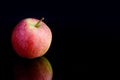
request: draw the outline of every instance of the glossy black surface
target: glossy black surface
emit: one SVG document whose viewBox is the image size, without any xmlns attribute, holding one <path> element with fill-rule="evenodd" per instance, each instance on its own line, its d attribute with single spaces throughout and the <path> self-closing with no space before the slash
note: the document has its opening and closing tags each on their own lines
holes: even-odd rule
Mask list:
<svg viewBox="0 0 120 80">
<path fill-rule="evenodd" d="M 101 4 L 97 4 L 93 5 L 88 2 L 66 1 L 53 1 L 49 0 L 49 1 L 24 1 L 16 2 L 18 1 L 1 2 L 0 9 L 1 10 L 0 17 L 0 75 L 0 80 L 10 80 L 10 79 L 14 80 L 14 64 L 18 61 L 22 61 L 24 65 L 27 61 L 31 62 L 32 60 L 23 59 L 17 55 L 12 47 L 11 42 L 11 34 L 13 29 L 18 22 L 23 19 L 29 17 L 38 18 L 39 20 L 42 16 L 43 17 L 45 18 L 44 22 L 49 26 L 52 31 L 53 35 L 53 38 L 51 46 L 47 53 L 44 56 L 48 59 L 52 66 L 53 72 L 53 80 L 66 80 L 70 79 L 75 80 L 79 80 L 83 78 L 88 78 L 88 66 L 89 62 L 97 61 L 96 62 L 96 63 L 100 63 L 96 60 L 98 59 L 101 61 L 105 59 L 111 51 L 111 44 L 112 40 L 119 40 L 119 28 L 113 29 L 111 28 L 114 27 L 120 26 L 119 21 L 119 16 L 111 15 L 107 13 L 112 13 L 111 9 L 106 8 L 104 4 L 102 8 L 101 6 L 100 8 Z M 93 70 L 90 67 L 89 70 Z M 99 70 L 103 70 L 100 67 Z M 92 66 L 93 68 L 96 66 Z M 93 61 L 90 60 L 92 59 Z"/>
</svg>

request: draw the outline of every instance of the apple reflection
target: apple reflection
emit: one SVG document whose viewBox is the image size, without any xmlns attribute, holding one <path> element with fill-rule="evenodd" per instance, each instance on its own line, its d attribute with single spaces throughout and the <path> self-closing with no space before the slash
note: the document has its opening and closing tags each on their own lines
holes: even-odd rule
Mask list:
<svg viewBox="0 0 120 80">
<path fill-rule="evenodd" d="M 50 63 L 47 58 L 43 57 L 41 57 L 32 61 L 26 62 L 20 62 L 15 64 L 14 67 L 14 79 L 17 80 L 52 80 L 53 72 L 52 67 Z"/>
</svg>

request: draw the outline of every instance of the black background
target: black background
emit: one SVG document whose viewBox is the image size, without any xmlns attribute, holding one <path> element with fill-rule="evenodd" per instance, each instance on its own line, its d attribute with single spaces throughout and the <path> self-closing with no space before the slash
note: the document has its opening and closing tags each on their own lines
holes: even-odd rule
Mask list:
<svg viewBox="0 0 120 80">
<path fill-rule="evenodd" d="M 6 73 L 2 75 L 6 75 L 10 77 L 7 78 L 13 78 L 12 73 L 12 67 L 14 60 L 18 59 L 22 59 L 20 57 L 16 55 L 12 47 L 10 39 L 11 39 L 11 34 L 13 29 L 18 22 L 23 19 L 29 17 L 36 18 L 40 19 L 41 17 L 45 18 L 44 22 L 49 26 L 53 34 L 53 38 L 51 46 L 47 53 L 45 55 L 49 61 L 50 61 L 53 68 L 53 80 L 65 80 L 69 78 L 74 80 L 78 80 L 82 78 L 88 78 L 88 65 L 91 60 L 95 61 L 99 59 L 100 61 L 104 60 L 108 56 L 111 51 L 111 46 L 113 42 L 117 42 L 120 38 L 119 37 L 120 33 L 119 30 L 120 22 L 119 24 L 120 18 L 118 8 L 119 7 L 116 3 L 110 2 L 98 2 L 84 1 L 86 2 L 78 1 L 54 1 L 48 0 L 50 1 L 15 1 L 11 2 L 11 1 L 6 3 L 5 1 L 1 3 L 1 7 L 0 22 L 1 26 L 0 27 L 0 53 L 1 65 L 2 65 L 0 73 L 4 72 Z M 90 67 L 89 70 L 91 70 Z"/>
</svg>

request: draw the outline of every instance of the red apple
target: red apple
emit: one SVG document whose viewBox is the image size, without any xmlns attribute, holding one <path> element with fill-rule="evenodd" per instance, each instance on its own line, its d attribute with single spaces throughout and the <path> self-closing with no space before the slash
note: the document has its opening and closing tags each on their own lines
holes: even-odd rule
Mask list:
<svg viewBox="0 0 120 80">
<path fill-rule="evenodd" d="M 47 58 L 43 57 L 41 57 L 39 58 L 31 61 L 25 62 L 23 64 L 23 61 L 19 61 L 15 63 L 13 68 L 14 72 L 14 80 L 52 80 L 53 74 L 52 66 L 51 65 Z"/>
<path fill-rule="evenodd" d="M 16 25 L 16 26 L 13 31 L 12 36 L 12 44 L 14 49 L 18 55 L 24 58 L 26 58 L 30 59 L 39 57 L 45 54 L 48 50 L 51 44 L 52 38 L 52 33 L 49 27 L 41 20 L 45 19 L 43 18 L 40 20 L 33 18 L 27 18 L 22 20 Z"/>
</svg>

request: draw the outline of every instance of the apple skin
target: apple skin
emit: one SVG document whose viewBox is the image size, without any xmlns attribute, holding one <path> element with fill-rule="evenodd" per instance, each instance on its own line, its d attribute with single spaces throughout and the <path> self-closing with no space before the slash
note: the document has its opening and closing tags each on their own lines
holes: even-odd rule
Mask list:
<svg viewBox="0 0 120 80">
<path fill-rule="evenodd" d="M 42 56 L 47 52 L 51 44 L 52 38 L 52 33 L 49 27 L 42 21 L 41 21 L 39 26 L 37 27 L 35 26 L 40 20 L 33 18 L 27 18 L 22 20 L 15 26 L 15 27 L 12 33 L 12 45 L 14 49 L 18 55 L 24 58 L 32 59 L 35 58 Z"/>
<path fill-rule="evenodd" d="M 13 65 L 15 66 L 13 68 L 14 72 L 14 80 L 52 80 L 53 74 L 52 66 L 51 65 L 47 58 L 43 57 L 40 57 L 40 58 L 30 61 L 24 63 L 21 61 L 20 61 Z"/>
</svg>

